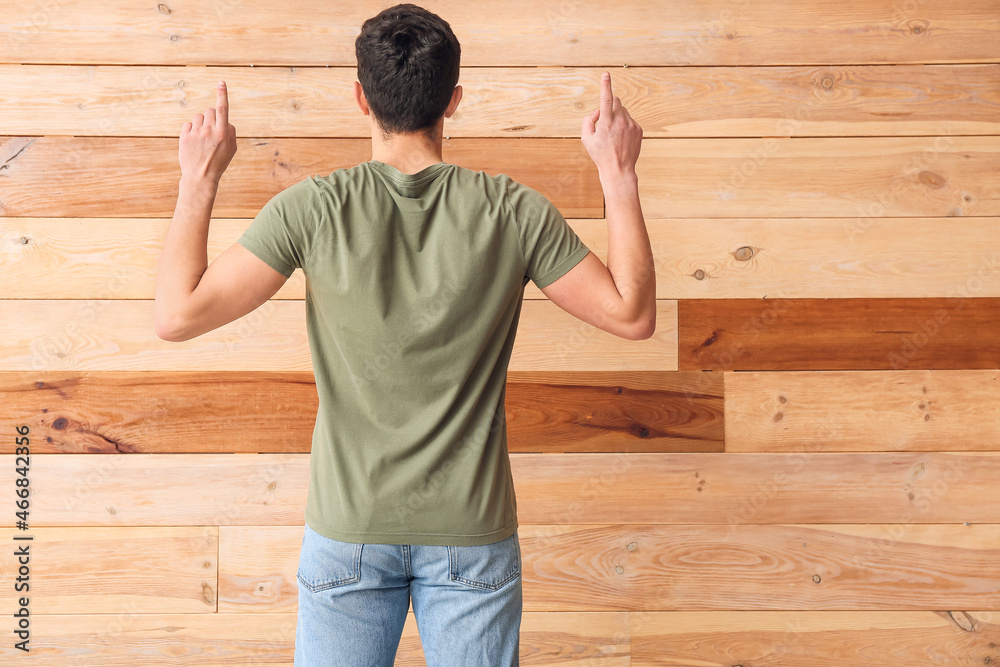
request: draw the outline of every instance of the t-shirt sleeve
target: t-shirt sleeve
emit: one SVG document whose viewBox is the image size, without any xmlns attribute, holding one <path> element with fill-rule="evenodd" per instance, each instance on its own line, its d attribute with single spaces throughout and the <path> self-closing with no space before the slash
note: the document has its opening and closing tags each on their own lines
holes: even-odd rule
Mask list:
<svg viewBox="0 0 1000 667">
<path fill-rule="evenodd" d="M 513 210 L 526 267 L 525 276 L 541 288 L 545 287 L 554 282 L 579 263 L 590 251 L 551 201 L 532 188 L 511 180 L 507 184 L 507 199 Z"/>
<path fill-rule="evenodd" d="M 310 253 L 310 245 L 320 217 L 318 208 L 315 204 L 316 194 L 311 178 L 290 187 L 274 196 L 261 210 L 237 242 L 284 276 L 289 277 L 296 268 L 303 268 Z"/>
</svg>

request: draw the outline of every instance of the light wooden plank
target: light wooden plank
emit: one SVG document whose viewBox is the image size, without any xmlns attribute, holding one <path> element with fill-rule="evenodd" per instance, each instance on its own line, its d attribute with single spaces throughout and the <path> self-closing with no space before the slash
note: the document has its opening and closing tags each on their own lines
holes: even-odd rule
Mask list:
<svg viewBox="0 0 1000 667">
<path fill-rule="evenodd" d="M 6 643 L 0 647 L 0 657 L 32 665 L 118 667 L 132 667 L 136 665 L 237 665 L 244 667 L 271 665 L 292 665 L 296 620 L 295 612 L 248 614 L 142 614 L 127 608 L 116 614 L 32 615 L 31 652 L 26 654 Z M 520 640 L 520 663 L 526 665 L 548 665 L 626 667 L 629 663 L 628 614 L 623 612 L 525 612 L 522 616 Z M 396 667 L 426 666 L 412 612 L 407 617 L 395 662 Z"/>
<path fill-rule="evenodd" d="M 126 138 L 96 136 L 88 137 L 0 137 L 0 175 L 5 187 L 0 192 L 0 216 L 83 217 L 171 217 L 175 206 L 179 176 L 176 138 Z M 603 217 L 603 199 L 596 168 L 578 139 L 463 139 L 444 141 L 444 161 L 492 174 L 505 173 L 546 195 L 567 217 Z M 351 167 L 371 158 L 371 144 L 369 139 L 302 139 L 240 138 L 238 152 L 222 180 L 213 214 L 218 217 L 254 217 L 274 194 L 310 176 L 328 174 L 338 169 Z"/>
<path fill-rule="evenodd" d="M 153 331 L 152 301 L 112 300 L 64 301 L 0 301 L 0 370 L 64 371 L 113 370 L 221 370 L 304 371 L 313 369 L 305 327 L 305 303 L 300 301 L 270 301 L 244 317 L 189 341 L 174 343 L 160 340 Z M 656 333 L 648 340 L 634 341 L 619 338 L 578 320 L 549 301 L 526 301 L 523 305 L 509 370 L 524 371 L 676 371 L 676 301 L 658 301 Z"/>
<path fill-rule="evenodd" d="M 955 525 L 732 525 L 566 525 L 522 525 L 518 531 L 523 563 L 524 607 L 532 611 L 617 611 L 837 609 L 852 610 L 994 609 L 1000 598 L 1000 528 L 997 524 Z M 220 535 L 220 609 L 244 612 L 283 611 L 295 605 L 294 581 L 303 528 L 246 526 L 222 528 Z M 283 555 L 261 566 L 256 543 Z"/>
<path fill-rule="evenodd" d="M 970 370 L 948 371 L 904 370 L 896 371 L 763 372 L 729 373 L 725 374 L 726 450 L 732 452 L 921 451 L 1000 451 L 1000 384 L 995 370 Z"/>
<path fill-rule="evenodd" d="M 1000 641 L 1000 614 L 995 611 L 955 611 L 906 612 L 812 611 L 780 612 L 638 612 L 630 614 L 632 637 L 631 666 L 765 664 L 771 667 L 843 667 L 901 667 L 934 663 L 959 665 L 990 664 L 997 660 Z"/>
<path fill-rule="evenodd" d="M 424 5 L 448 21 L 463 45 L 463 62 L 468 65 L 717 65 L 839 63 L 995 62 L 994 36 L 997 29 L 997 6 L 995 0 L 962 0 L 945 4 L 909 4 L 891 0 L 850 0 L 834 4 L 823 2 L 800 3 L 792 13 L 784 5 L 708 0 L 697 3 L 627 0 L 615 3 L 514 0 L 499 5 L 474 5 L 455 0 L 428 0 Z M 295 0 L 276 7 L 264 0 L 171 0 L 138 8 L 121 0 L 62 0 L 58 3 L 30 0 L 8 9 L 0 23 L 0 62 L 26 63 L 221 64 L 279 64 L 354 65 L 354 41 L 361 23 L 390 2 L 333 5 L 316 0 Z"/>
<path fill-rule="evenodd" d="M 18 597 L 28 596 L 34 638 L 39 636 L 34 625 L 35 614 L 92 613 L 116 614 L 124 610 L 136 614 L 159 613 L 186 613 L 202 617 L 217 610 L 218 526 L 162 527 L 38 527 L 36 521 L 30 520 L 31 530 L 17 532 L 18 537 L 31 536 L 31 540 L 12 540 L 0 555 L 3 572 L 16 573 L 19 565 L 18 549 L 27 548 L 29 573 L 26 580 L 31 589 L 18 593 L 12 590 L 0 598 L 0 611 L 12 615 L 19 608 Z"/>
<path fill-rule="evenodd" d="M 886 452 L 805 454 L 615 453 L 511 454 L 511 464 L 521 524 L 573 523 L 670 524 L 712 524 L 729 525 L 785 523 L 1000 523 L 1000 488 L 991 481 L 1000 475 L 1000 453 Z M 37 454 L 31 457 L 32 523 L 39 526 L 220 525 L 302 525 L 309 475 L 307 454 L 149 454 L 137 457 L 112 454 Z M 0 482 L 13 489 L 14 456 L 1 455 Z M 2 520 L 10 527 L 15 518 L 11 515 Z"/>
<path fill-rule="evenodd" d="M 686 370 L 705 369 L 728 370 L 809 370 L 994 369 L 1000 367 L 1000 340 L 995 333 L 1000 327 L 1000 299 L 992 297 L 973 298 L 967 285 L 958 285 L 952 298 L 900 299 L 805 299 L 721 300 L 687 299 L 678 302 L 680 368 Z"/>
<path fill-rule="evenodd" d="M 958 226 L 952 218 L 682 219 L 647 219 L 657 276 L 657 294 L 661 299 L 710 298 L 759 298 L 781 294 L 787 298 L 907 298 L 946 297 L 962 286 L 977 296 L 1000 297 L 1000 280 L 994 279 L 1000 263 L 995 249 L 1000 243 L 1000 217 L 967 218 Z M 6 268 L 0 283 L 4 298 L 33 299 L 148 299 L 154 297 L 156 266 L 168 223 L 165 219 L 118 219 L 0 218 L 0 256 Z M 209 256 L 210 261 L 238 239 L 251 221 L 247 219 L 216 219 L 210 227 Z M 605 220 L 571 219 L 570 224 L 589 248 L 606 261 L 607 233 Z M 278 299 L 304 299 L 305 279 L 298 269 L 274 297 Z M 524 298 L 544 299 L 542 292 L 529 282 Z"/>
<path fill-rule="evenodd" d="M 650 218 L 751 217 L 853 217 L 862 228 L 867 218 L 926 216 L 1000 216 L 1000 185 L 994 175 L 1000 170 L 1000 136 L 970 137 L 939 136 L 935 137 L 831 138 L 684 139 L 644 141 L 637 168 L 644 213 Z"/>
<path fill-rule="evenodd" d="M 704 139 L 650 139 L 644 142 L 637 168 L 645 216 L 649 218 L 758 217 L 854 217 L 861 226 L 867 217 L 1000 216 L 1000 185 L 994 175 L 1000 170 L 1000 137 L 940 136 L 936 137 Z M 23 217 L 170 217 L 177 192 L 176 140 L 165 138 L 14 137 L 0 140 L 0 158 L 7 166 L 2 172 L 8 184 L 0 201 L 0 215 Z M 507 173 L 547 195 L 567 217 L 596 218 L 605 215 L 595 166 L 577 139 L 467 139 L 445 141 L 444 160 L 491 173 Z M 356 164 L 371 157 L 366 139 L 241 139 L 240 150 L 221 184 L 215 214 L 219 217 L 253 217 L 272 195 L 308 176 Z"/>
<path fill-rule="evenodd" d="M 79 453 L 310 452 L 318 402 L 312 373 L 103 371 L 87 373 L 29 372 L 0 372 L 0 404 L 6 407 L 0 418 L 0 432 L 23 426 L 30 427 L 33 453 Z M 722 373 L 640 372 L 626 373 L 510 373 L 506 389 L 507 451 L 723 451 Z M 13 454 L 16 443 L 13 439 L 0 443 L 0 451 Z"/>
<path fill-rule="evenodd" d="M 522 544 L 525 562 L 524 595 L 526 609 L 597 610 L 887 610 L 994 609 L 1000 599 L 1000 528 L 996 525 L 941 525 L 919 526 L 856 525 L 702 526 L 627 526 L 585 527 L 564 525 L 527 527 Z"/>
<path fill-rule="evenodd" d="M 648 137 L 712 137 L 997 134 L 1000 124 L 995 110 L 1000 101 L 1000 65 L 951 65 L 650 68 L 630 67 L 614 71 L 614 89 Z M 9 99 L 0 122 L 0 134 L 29 135 L 140 136 L 174 136 L 193 113 L 215 105 L 215 84 L 226 79 L 233 111 L 231 118 L 242 136 L 293 137 L 369 137 L 371 129 L 352 98 L 355 67 L 227 67 L 0 66 L 0 75 Z M 459 79 L 465 94 L 457 111 L 446 123 L 446 134 L 455 137 L 579 137 L 582 115 L 599 106 L 600 68 L 537 68 L 528 74 L 521 68 L 464 68 Z"/>
</svg>

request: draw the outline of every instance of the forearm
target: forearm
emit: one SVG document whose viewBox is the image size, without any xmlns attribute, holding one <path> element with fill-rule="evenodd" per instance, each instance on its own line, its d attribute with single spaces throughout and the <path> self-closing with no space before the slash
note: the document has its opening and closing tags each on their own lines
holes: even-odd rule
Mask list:
<svg viewBox="0 0 1000 667">
<path fill-rule="evenodd" d="M 604 192 L 608 233 L 608 270 L 621 297 L 621 317 L 629 321 L 655 321 L 655 275 L 651 247 L 639 199 L 637 178 L 634 170 L 611 177 L 602 176 L 601 181 Z"/>
<path fill-rule="evenodd" d="M 192 309 L 193 295 L 208 265 L 207 239 L 210 221 L 218 186 L 217 182 L 210 178 L 184 178 L 180 181 L 178 198 L 173 217 L 168 230 L 158 265 L 155 300 L 154 317 L 158 334 L 165 337 L 174 337 L 186 317 Z"/>
</svg>

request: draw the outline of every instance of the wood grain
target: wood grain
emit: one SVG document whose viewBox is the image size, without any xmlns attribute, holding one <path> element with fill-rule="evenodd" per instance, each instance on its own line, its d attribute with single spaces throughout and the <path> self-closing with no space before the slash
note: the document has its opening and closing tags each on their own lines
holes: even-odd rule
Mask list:
<svg viewBox="0 0 1000 667">
<path fill-rule="evenodd" d="M 0 404 L 6 407 L 0 418 L 0 430 L 24 426 L 30 427 L 33 453 L 245 453 L 270 452 L 309 453 L 318 403 L 312 372 L 127 372 L 105 371 L 88 373 L 56 372 L 0 372 Z M 637 371 L 632 373 L 511 373 L 506 389 L 508 451 L 519 452 L 601 451 L 723 451 L 722 374 Z M 0 443 L 2 453 L 14 454 L 15 443 L 11 440 Z"/>
<path fill-rule="evenodd" d="M 1000 525 L 745 525 L 741 526 L 553 525 L 521 525 L 519 532 L 523 564 L 524 606 L 531 611 L 820 610 L 916 610 L 994 608 L 998 600 Z M 220 529 L 220 610 L 248 612 L 283 611 L 295 604 L 294 588 L 284 583 L 294 579 L 302 528 L 246 526 Z M 282 562 L 261 559 L 255 543 L 281 555 Z"/>
<path fill-rule="evenodd" d="M 648 137 L 875 136 L 975 134 L 996 134 L 1000 126 L 996 110 L 1000 102 L 1000 66 L 993 64 L 972 65 L 810 66 L 662 68 L 631 67 L 614 71 L 613 89 Z M 215 85 L 220 78 L 227 82 L 233 111 L 232 119 L 243 137 L 369 137 L 370 127 L 353 100 L 354 67 L 188 67 L 38 66 L 0 65 L 0 74 L 9 98 L 0 121 L 0 134 L 35 135 L 174 137 L 194 113 L 215 105 Z M 580 137 L 581 116 L 599 106 L 600 68 L 537 68 L 528 76 L 523 68 L 468 68 L 461 71 L 462 103 L 445 125 L 446 134 L 455 137 Z"/>
<path fill-rule="evenodd" d="M 993 216 L 1000 214 L 1000 185 L 994 176 L 1000 168 L 1000 137 L 937 137 L 831 138 L 685 139 L 644 141 L 637 167 L 644 213 L 651 218 L 734 217 L 853 217 L 861 226 L 868 217 Z"/>
<path fill-rule="evenodd" d="M 58 137 L 0 137 L 0 185 L 0 216 L 83 217 L 171 217 L 175 205 L 180 174 L 177 158 L 177 138 Z M 603 200 L 596 168 L 578 139 L 451 139 L 444 142 L 444 161 L 492 174 L 505 173 L 544 194 L 568 217 L 603 217 Z M 338 169 L 351 167 L 371 158 L 370 139 L 295 139 L 243 138 L 238 140 L 238 152 L 221 182 L 213 214 L 218 217 L 252 217 L 278 192 L 312 175 L 326 175 Z"/>
<path fill-rule="evenodd" d="M 307 371 L 313 369 L 305 328 L 305 303 L 300 301 L 269 301 L 245 317 L 189 341 L 173 343 L 160 340 L 153 331 L 152 301 L 110 300 L 68 301 L 0 301 L 0 370 L 62 371 L 117 370 L 173 370 Z M 656 333 L 648 340 L 634 341 L 619 338 L 580 321 L 548 301 L 528 301 L 523 304 L 509 369 L 517 371 L 676 371 L 676 301 L 658 301 Z"/>
<path fill-rule="evenodd" d="M 32 615 L 31 653 L 25 654 L 8 644 L 0 645 L 0 659 L 17 660 L 31 665 L 117 667 L 132 667 L 136 665 L 231 665 L 258 667 L 266 665 L 291 665 L 293 660 L 296 617 L 294 612 L 254 614 L 141 614 L 129 610 L 114 614 Z M 623 612 L 525 612 L 522 616 L 520 639 L 520 663 L 524 665 L 547 665 L 625 667 L 629 664 L 628 614 Z M 422 667 L 426 665 L 412 613 L 407 617 L 395 663 L 396 667 Z"/>
<path fill-rule="evenodd" d="M 79 613 L 82 609 L 95 614 L 185 613 L 202 617 L 217 610 L 218 526 L 109 527 L 93 526 L 67 527 L 39 527 L 37 521 L 31 521 L 32 528 L 18 536 L 31 536 L 33 540 L 14 542 L 0 554 L 0 564 L 5 572 L 16 573 L 19 565 L 15 547 L 27 546 L 29 555 L 28 591 L 20 593 L 29 597 L 31 619 L 37 614 Z M 0 611 L 12 615 L 19 607 L 13 588 L 0 599 Z M 32 640 L 38 637 L 36 628 L 32 627 Z M 68 496 L 51 489 L 66 501 Z M 87 484 L 82 478 L 77 489 Z"/>
<path fill-rule="evenodd" d="M 1000 367 L 1000 340 L 995 333 L 1000 327 L 1000 299 L 995 297 L 975 298 L 974 288 L 984 282 L 971 280 L 955 286 L 953 298 L 899 299 L 785 299 L 776 294 L 765 300 L 715 300 L 689 299 L 679 301 L 679 367 L 683 370 L 707 369 L 726 370 L 845 370 L 992 369 Z"/>
<path fill-rule="evenodd" d="M 862 225 L 867 217 L 1000 216 L 1000 186 L 994 176 L 1000 169 L 1000 137 L 939 137 L 704 139 L 650 139 L 644 142 L 637 168 L 644 213 L 648 218 L 761 217 L 849 217 Z M 165 217 L 171 215 L 177 191 L 176 140 L 163 138 L 63 137 L 0 137 L 0 160 L 6 163 L 0 215 L 23 217 Z M 471 139 L 445 141 L 444 160 L 491 173 L 504 172 L 546 194 L 567 217 L 598 218 L 605 214 L 596 168 L 577 139 Z M 240 150 L 221 184 L 215 212 L 216 217 L 252 217 L 276 193 L 308 176 L 354 165 L 371 157 L 364 139 L 242 139 Z"/>
<path fill-rule="evenodd" d="M 947 297 L 959 284 L 977 288 L 976 296 L 1000 297 L 1000 280 L 991 279 L 1000 263 L 995 249 L 1000 243 L 1000 217 L 966 218 L 957 226 L 953 218 L 653 219 L 646 220 L 656 267 L 657 293 L 660 298 L 759 298 L 780 293 L 787 298 L 906 298 Z M 154 296 L 156 267 L 169 221 L 164 219 L 70 218 L 0 218 L 0 253 L 5 269 L 0 281 L 0 293 L 5 298 L 32 299 L 150 299 Z M 211 223 L 208 248 L 210 261 L 237 240 L 251 221 L 247 219 L 216 219 Z M 607 226 L 605 220 L 571 219 L 570 224 L 589 248 L 607 261 Z M 273 298 L 304 299 L 306 279 L 298 269 Z M 531 282 L 524 291 L 527 299 L 546 298 Z"/>
<path fill-rule="evenodd" d="M 572 523 L 577 524 L 716 524 L 726 526 L 781 523 L 1000 523 L 1000 489 L 991 481 L 1000 475 L 1000 453 L 884 452 L 876 453 L 759 454 L 755 453 L 615 453 L 511 454 L 520 524 Z M 147 454 L 139 457 L 114 454 L 37 454 L 32 457 L 33 525 L 46 526 L 302 525 L 309 473 L 307 454 Z M 1 455 L 0 482 L 13 489 L 14 456 Z M 9 527 L 15 519 L 12 515 L 4 520 Z"/>
<path fill-rule="evenodd" d="M 822 373 L 799 371 L 727 373 L 725 377 L 726 452 L 931 451 L 1000 451 L 1000 384 L 996 370 L 902 370 L 898 371 L 831 371 Z"/>
<path fill-rule="evenodd" d="M 638 612 L 629 615 L 631 631 L 631 666 L 650 667 L 656 665 L 750 665 L 765 664 L 771 667 L 843 667 L 910 667 L 931 661 L 944 665 L 992 664 L 1000 657 L 1000 615 L 995 611 L 956 611 L 883 612 L 836 611 L 756 612 Z"/>
<path fill-rule="evenodd" d="M 792 13 L 780 5 L 709 0 L 697 3 L 626 0 L 612 4 L 519 0 L 489 6 L 472 5 L 456 0 L 430 0 L 424 5 L 448 20 L 461 43 L 465 65 L 731 65 L 851 63 L 995 62 L 996 1 L 992 0 L 962 0 L 942 5 L 910 5 L 892 0 L 852 0 L 835 5 L 819 2 L 800 3 Z M 275 21 L 274 6 L 264 0 L 176 0 L 137 8 L 117 0 L 63 0 L 57 4 L 29 0 L 6 11 L 0 24 L 0 62 L 17 63 L 229 64 L 354 65 L 354 40 L 361 23 L 389 3 L 332 5 L 316 0 L 297 0 L 281 5 L 281 20 Z"/>
</svg>

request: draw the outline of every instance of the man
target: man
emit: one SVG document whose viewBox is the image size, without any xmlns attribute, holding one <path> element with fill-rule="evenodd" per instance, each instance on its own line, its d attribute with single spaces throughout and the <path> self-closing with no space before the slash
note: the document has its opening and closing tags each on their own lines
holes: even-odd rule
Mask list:
<svg viewBox="0 0 1000 667">
<path fill-rule="evenodd" d="M 641 211 L 634 168 L 641 144 L 641 130 L 613 94 L 609 73 L 602 76 L 600 107 L 583 119 L 582 141 L 598 168 L 606 203 L 609 242 L 607 266 L 585 247 L 552 204 L 540 194 L 502 175 L 493 177 L 442 162 L 442 125 L 460 103 L 458 40 L 442 18 L 413 5 L 399 5 L 367 21 L 357 39 L 358 79 L 353 92 L 372 130 L 372 161 L 308 179 L 273 197 L 234 246 L 206 265 L 207 231 L 219 180 L 237 150 L 225 83 L 218 84 L 217 105 L 184 125 L 180 139 L 181 176 L 178 201 L 159 263 L 155 310 L 155 330 L 164 340 L 183 341 L 242 317 L 269 299 L 298 267 L 307 279 L 307 327 L 320 403 L 311 450 L 311 474 L 298 576 L 299 604 L 295 665 L 392 665 L 411 599 L 428 665 L 517 665 L 521 601 L 521 560 L 504 422 L 504 387 L 525 284 L 532 279 L 553 303 L 586 322 L 628 339 L 649 338 L 655 326 L 655 292 L 650 245 Z"/>
</svg>

